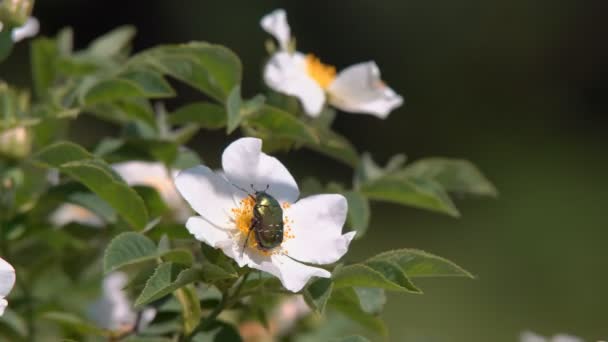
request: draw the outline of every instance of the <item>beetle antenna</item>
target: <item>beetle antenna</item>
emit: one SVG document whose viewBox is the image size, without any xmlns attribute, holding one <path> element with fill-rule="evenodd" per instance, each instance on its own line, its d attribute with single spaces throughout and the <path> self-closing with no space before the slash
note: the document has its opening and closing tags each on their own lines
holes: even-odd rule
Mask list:
<svg viewBox="0 0 608 342">
<path fill-rule="evenodd" d="M 268 183 L 264 191 L 267 191 L 269 189 L 269 185 Z"/>
<path fill-rule="evenodd" d="M 233 183 L 231 183 L 233 186 L 239 190 L 240 190 L 247 194 L 251 196 L 251 193 L 237 185 Z"/>
</svg>

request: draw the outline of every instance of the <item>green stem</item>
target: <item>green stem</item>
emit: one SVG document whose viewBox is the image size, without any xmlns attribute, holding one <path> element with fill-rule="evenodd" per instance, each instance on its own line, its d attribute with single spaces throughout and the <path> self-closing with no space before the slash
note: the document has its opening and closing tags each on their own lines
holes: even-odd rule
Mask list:
<svg viewBox="0 0 608 342">
<path fill-rule="evenodd" d="M 205 319 L 200 322 L 192 332 L 185 337 L 184 341 L 189 341 L 199 332 L 203 331 L 211 325 L 222 312 L 238 302 L 240 293 L 250 273 L 249 272 L 244 274 L 240 281 L 232 292 L 228 291 L 222 295 L 222 298 L 220 302 Z"/>
</svg>

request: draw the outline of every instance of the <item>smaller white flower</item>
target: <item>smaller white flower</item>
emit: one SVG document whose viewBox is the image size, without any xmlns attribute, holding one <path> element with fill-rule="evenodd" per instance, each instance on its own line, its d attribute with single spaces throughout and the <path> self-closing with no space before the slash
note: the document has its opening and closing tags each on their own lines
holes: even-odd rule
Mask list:
<svg viewBox="0 0 608 342">
<path fill-rule="evenodd" d="M 126 274 L 122 272 L 112 272 L 103 279 L 102 288 L 102 296 L 100 300 L 94 304 L 92 312 L 93 318 L 101 327 L 111 330 L 132 330 L 137 323 L 137 314 L 133 308 L 133 304 L 123 289 L 127 284 L 128 279 Z M 139 321 L 140 328 L 146 325 L 152 321 L 156 314 L 156 310 L 152 308 L 146 308 L 141 314 L 140 323 Z"/>
<path fill-rule="evenodd" d="M 221 250 L 236 261 L 240 267 L 247 266 L 267 272 L 279 278 L 285 288 L 293 292 L 300 291 L 312 276 L 329 278 L 331 273 L 321 268 L 309 266 L 303 263 L 328 264 L 335 262 L 345 254 L 355 232 L 341 233 L 347 215 L 347 202 L 343 196 L 336 194 L 316 195 L 297 200 L 299 196 L 298 186 L 289 172 L 280 161 L 261 152 L 262 140 L 253 138 L 241 138 L 228 146 L 222 156 L 223 173 L 216 173 L 203 165 L 180 172 L 174 181 L 179 192 L 199 215 L 189 218 L 185 226 L 195 238 Z M 264 249 L 259 247 L 254 234 L 247 240 L 252 224 L 255 201 L 244 189 L 253 189 L 264 191 L 278 201 L 282 208 L 284 228 L 283 240 L 279 246 L 271 249 Z"/>
<path fill-rule="evenodd" d="M 177 192 L 173 183 L 173 177 L 177 174 L 177 170 L 168 171 L 162 163 L 138 161 L 133 161 L 121 163 L 113 164 L 112 167 L 125 181 L 129 186 L 139 185 L 148 186 L 153 188 L 158 191 L 161 197 L 169 207 L 176 220 L 183 222 L 190 216 L 192 212 L 188 206 Z M 85 225 L 96 227 L 100 227 L 104 224 L 102 220 L 91 211 L 80 206 L 72 204 L 64 204 L 50 215 L 50 221 L 56 226 L 63 226 L 71 222 L 75 222 Z"/>
<path fill-rule="evenodd" d="M 276 324 L 276 336 L 284 336 L 289 332 L 300 319 L 311 313 L 311 310 L 305 301 L 302 295 L 297 295 L 284 299 L 279 305 L 273 314 L 271 320 L 271 325 Z"/>
<path fill-rule="evenodd" d="M 262 28 L 270 34 L 278 41 L 280 48 L 270 59 L 264 69 L 264 80 L 269 87 L 276 91 L 297 97 L 308 115 L 315 117 L 320 114 L 326 101 L 341 110 L 352 113 L 364 113 L 371 114 L 383 119 L 387 117 L 391 111 L 403 104 L 403 98 L 396 93 L 381 80 L 379 69 L 374 61 L 370 61 L 353 65 L 345 69 L 336 75 L 335 67 L 324 64 L 312 54 L 305 55 L 296 51 L 287 50 L 291 39 L 290 30 L 284 10 L 278 9 L 262 18 L 261 23 Z"/>
<path fill-rule="evenodd" d="M 546 338 L 542 336 L 536 334 L 532 332 L 526 331 L 521 334 L 520 338 L 520 342 L 584 342 L 584 340 L 574 336 L 563 334 L 558 334 L 550 338 Z"/>
<path fill-rule="evenodd" d="M 15 283 L 16 277 L 14 268 L 7 262 L 0 257 L 0 316 L 3 315 L 8 303 L 5 298 L 9 294 L 13 287 Z"/>
<path fill-rule="evenodd" d="M 24 157 L 30 152 L 31 148 L 31 136 L 25 127 L 17 127 L 0 132 L 0 154 L 3 154 L 16 157 Z"/>
<path fill-rule="evenodd" d="M 25 24 L 12 30 L 12 38 L 14 42 L 18 42 L 27 38 L 33 37 L 37 35 L 39 31 L 40 25 L 39 21 L 34 17 L 29 17 Z"/>
</svg>

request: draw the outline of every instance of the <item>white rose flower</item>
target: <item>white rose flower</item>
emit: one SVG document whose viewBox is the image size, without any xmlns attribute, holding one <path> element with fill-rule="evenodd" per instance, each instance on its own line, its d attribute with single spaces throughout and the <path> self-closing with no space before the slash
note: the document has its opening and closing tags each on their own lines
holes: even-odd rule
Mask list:
<svg viewBox="0 0 608 342">
<path fill-rule="evenodd" d="M 192 213 L 188 206 L 177 192 L 173 183 L 173 177 L 177 174 L 177 170 L 168 171 L 162 163 L 138 161 L 133 161 L 121 163 L 113 164 L 112 167 L 125 181 L 129 186 L 142 185 L 151 187 L 158 191 L 161 197 L 169 207 L 176 220 L 184 222 Z M 64 204 L 51 214 L 50 220 L 55 226 L 62 226 L 74 222 L 95 227 L 103 226 L 103 221 L 92 212 L 80 206 L 72 204 Z"/>
<path fill-rule="evenodd" d="M 347 202 L 343 196 L 336 194 L 315 195 L 295 201 L 299 198 L 298 186 L 289 172 L 280 161 L 261 152 L 262 140 L 253 138 L 241 138 L 228 146 L 222 156 L 223 173 L 216 173 L 203 165 L 180 172 L 174 181 L 179 192 L 199 215 L 189 218 L 185 226 L 197 239 L 221 250 L 236 261 L 240 267 L 247 266 L 267 272 L 279 278 L 285 288 L 293 292 L 300 291 L 311 277 L 331 277 L 327 270 L 306 265 L 302 263 L 327 264 L 335 262 L 345 254 L 356 232 L 341 233 L 347 212 Z M 283 241 L 275 248 L 267 249 L 258 244 L 255 234 L 250 234 L 256 201 L 253 196 L 246 193 L 244 189 L 254 189 L 268 194 L 278 201 L 282 209 L 284 228 Z"/>
<path fill-rule="evenodd" d="M 16 277 L 14 268 L 7 262 L 0 257 L 0 316 L 3 315 L 8 303 L 5 299 L 12 289 L 15 283 Z"/>
<path fill-rule="evenodd" d="M 36 36 L 39 32 L 40 24 L 38 20 L 34 17 L 30 17 L 22 26 L 14 28 L 11 34 L 13 42 L 18 42 L 24 39 Z M 4 27 L 3 23 L 0 22 L 0 32 Z"/>
<path fill-rule="evenodd" d="M 521 333 L 520 342 L 584 342 L 583 340 L 577 337 L 569 335 L 564 334 L 560 334 L 556 335 L 551 338 L 547 338 L 528 331 Z"/>
<path fill-rule="evenodd" d="M 270 59 L 264 69 L 264 79 L 267 85 L 275 91 L 297 97 L 301 102 L 306 113 L 313 117 L 319 116 L 326 101 L 341 110 L 352 113 L 365 113 L 385 119 L 391 111 L 403 104 L 403 98 L 395 92 L 381 80 L 378 66 L 372 61 L 365 62 L 353 65 L 343 70 L 336 75 L 335 67 L 323 64 L 318 58 L 311 54 L 306 55 L 297 51 L 289 51 L 289 44 L 291 39 L 290 30 L 284 10 L 278 9 L 262 18 L 261 23 L 262 28 L 270 34 L 278 41 L 280 49 Z"/>
</svg>

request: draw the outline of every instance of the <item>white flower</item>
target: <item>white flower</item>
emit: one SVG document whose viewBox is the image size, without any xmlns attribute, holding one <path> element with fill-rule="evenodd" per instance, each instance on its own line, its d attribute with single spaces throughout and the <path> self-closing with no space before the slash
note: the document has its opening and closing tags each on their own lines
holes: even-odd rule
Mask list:
<svg viewBox="0 0 608 342">
<path fill-rule="evenodd" d="M 15 283 L 15 271 L 13 267 L 7 262 L 0 257 L 0 316 L 2 316 L 8 303 L 4 298 L 9 294 Z"/>
<path fill-rule="evenodd" d="M 39 21 L 35 17 L 31 17 L 27 19 L 24 25 L 14 28 L 11 34 L 13 42 L 18 42 L 24 39 L 36 36 L 38 34 L 40 25 Z M 0 30 L 1 32 L 4 26 L 0 21 Z"/>
<path fill-rule="evenodd" d="M 335 262 L 345 254 L 355 232 L 341 233 L 347 212 L 347 202 L 343 196 L 335 194 L 317 195 L 297 200 L 299 196 L 298 187 L 293 177 L 280 161 L 261 152 L 262 141 L 254 138 L 241 138 L 228 146 L 222 156 L 223 173 L 215 173 L 204 165 L 181 171 L 175 180 L 176 188 L 200 216 L 191 217 L 186 224 L 187 229 L 199 240 L 221 250 L 228 256 L 234 259 L 240 267 L 247 266 L 267 272 L 279 278 L 285 288 L 294 292 L 300 291 L 311 277 L 330 277 L 330 273 L 323 269 L 309 266 L 302 263 L 327 264 Z M 279 202 L 283 210 L 284 232 L 283 241 L 279 246 L 269 250 L 259 249 L 253 233 L 244 249 L 244 243 L 250 230 L 255 200 L 244 189 L 264 190 Z"/>
<path fill-rule="evenodd" d="M 178 221 L 183 222 L 191 215 L 191 211 L 177 192 L 173 183 L 173 177 L 177 174 L 177 170 L 168 171 L 163 164 L 154 162 L 133 161 L 121 163 L 113 164 L 112 167 L 130 186 L 139 185 L 149 186 L 157 190 L 162 198 L 171 210 L 172 214 Z M 74 222 L 95 227 L 103 226 L 103 221 L 92 212 L 80 206 L 72 204 L 64 204 L 51 214 L 50 221 L 57 226 L 62 226 Z"/>
<path fill-rule="evenodd" d="M 112 272 L 103 279 L 102 290 L 102 298 L 93 306 L 93 317 L 101 327 L 112 330 L 132 330 L 137 323 L 138 316 L 133 308 L 133 304 L 128 297 L 126 292 L 123 290 L 126 285 L 128 280 L 126 274 L 122 272 Z M 152 308 L 146 308 L 141 314 L 139 321 L 140 328 L 153 320 L 156 314 L 156 310 Z"/>
<path fill-rule="evenodd" d="M 305 55 L 299 52 L 289 51 L 290 29 L 286 19 L 285 10 L 279 9 L 263 17 L 261 21 L 262 28 L 270 34 L 278 41 L 280 48 L 270 59 L 264 69 L 264 80 L 269 87 L 276 91 L 297 97 L 301 102 L 306 113 L 314 118 L 320 114 L 327 99 L 330 104 L 344 111 L 352 113 L 365 113 L 374 115 L 380 118 L 386 118 L 392 110 L 402 105 L 404 99 L 396 93 L 381 80 L 379 69 L 374 61 L 369 61 L 353 65 L 336 74 L 335 67 L 323 64 L 312 54 Z"/>
<path fill-rule="evenodd" d="M 569 335 L 564 334 L 560 334 L 556 335 L 551 338 L 547 338 L 528 331 L 521 333 L 520 342 L 584 342 L 583 340 L 577 337 Z"/>
</svg>

